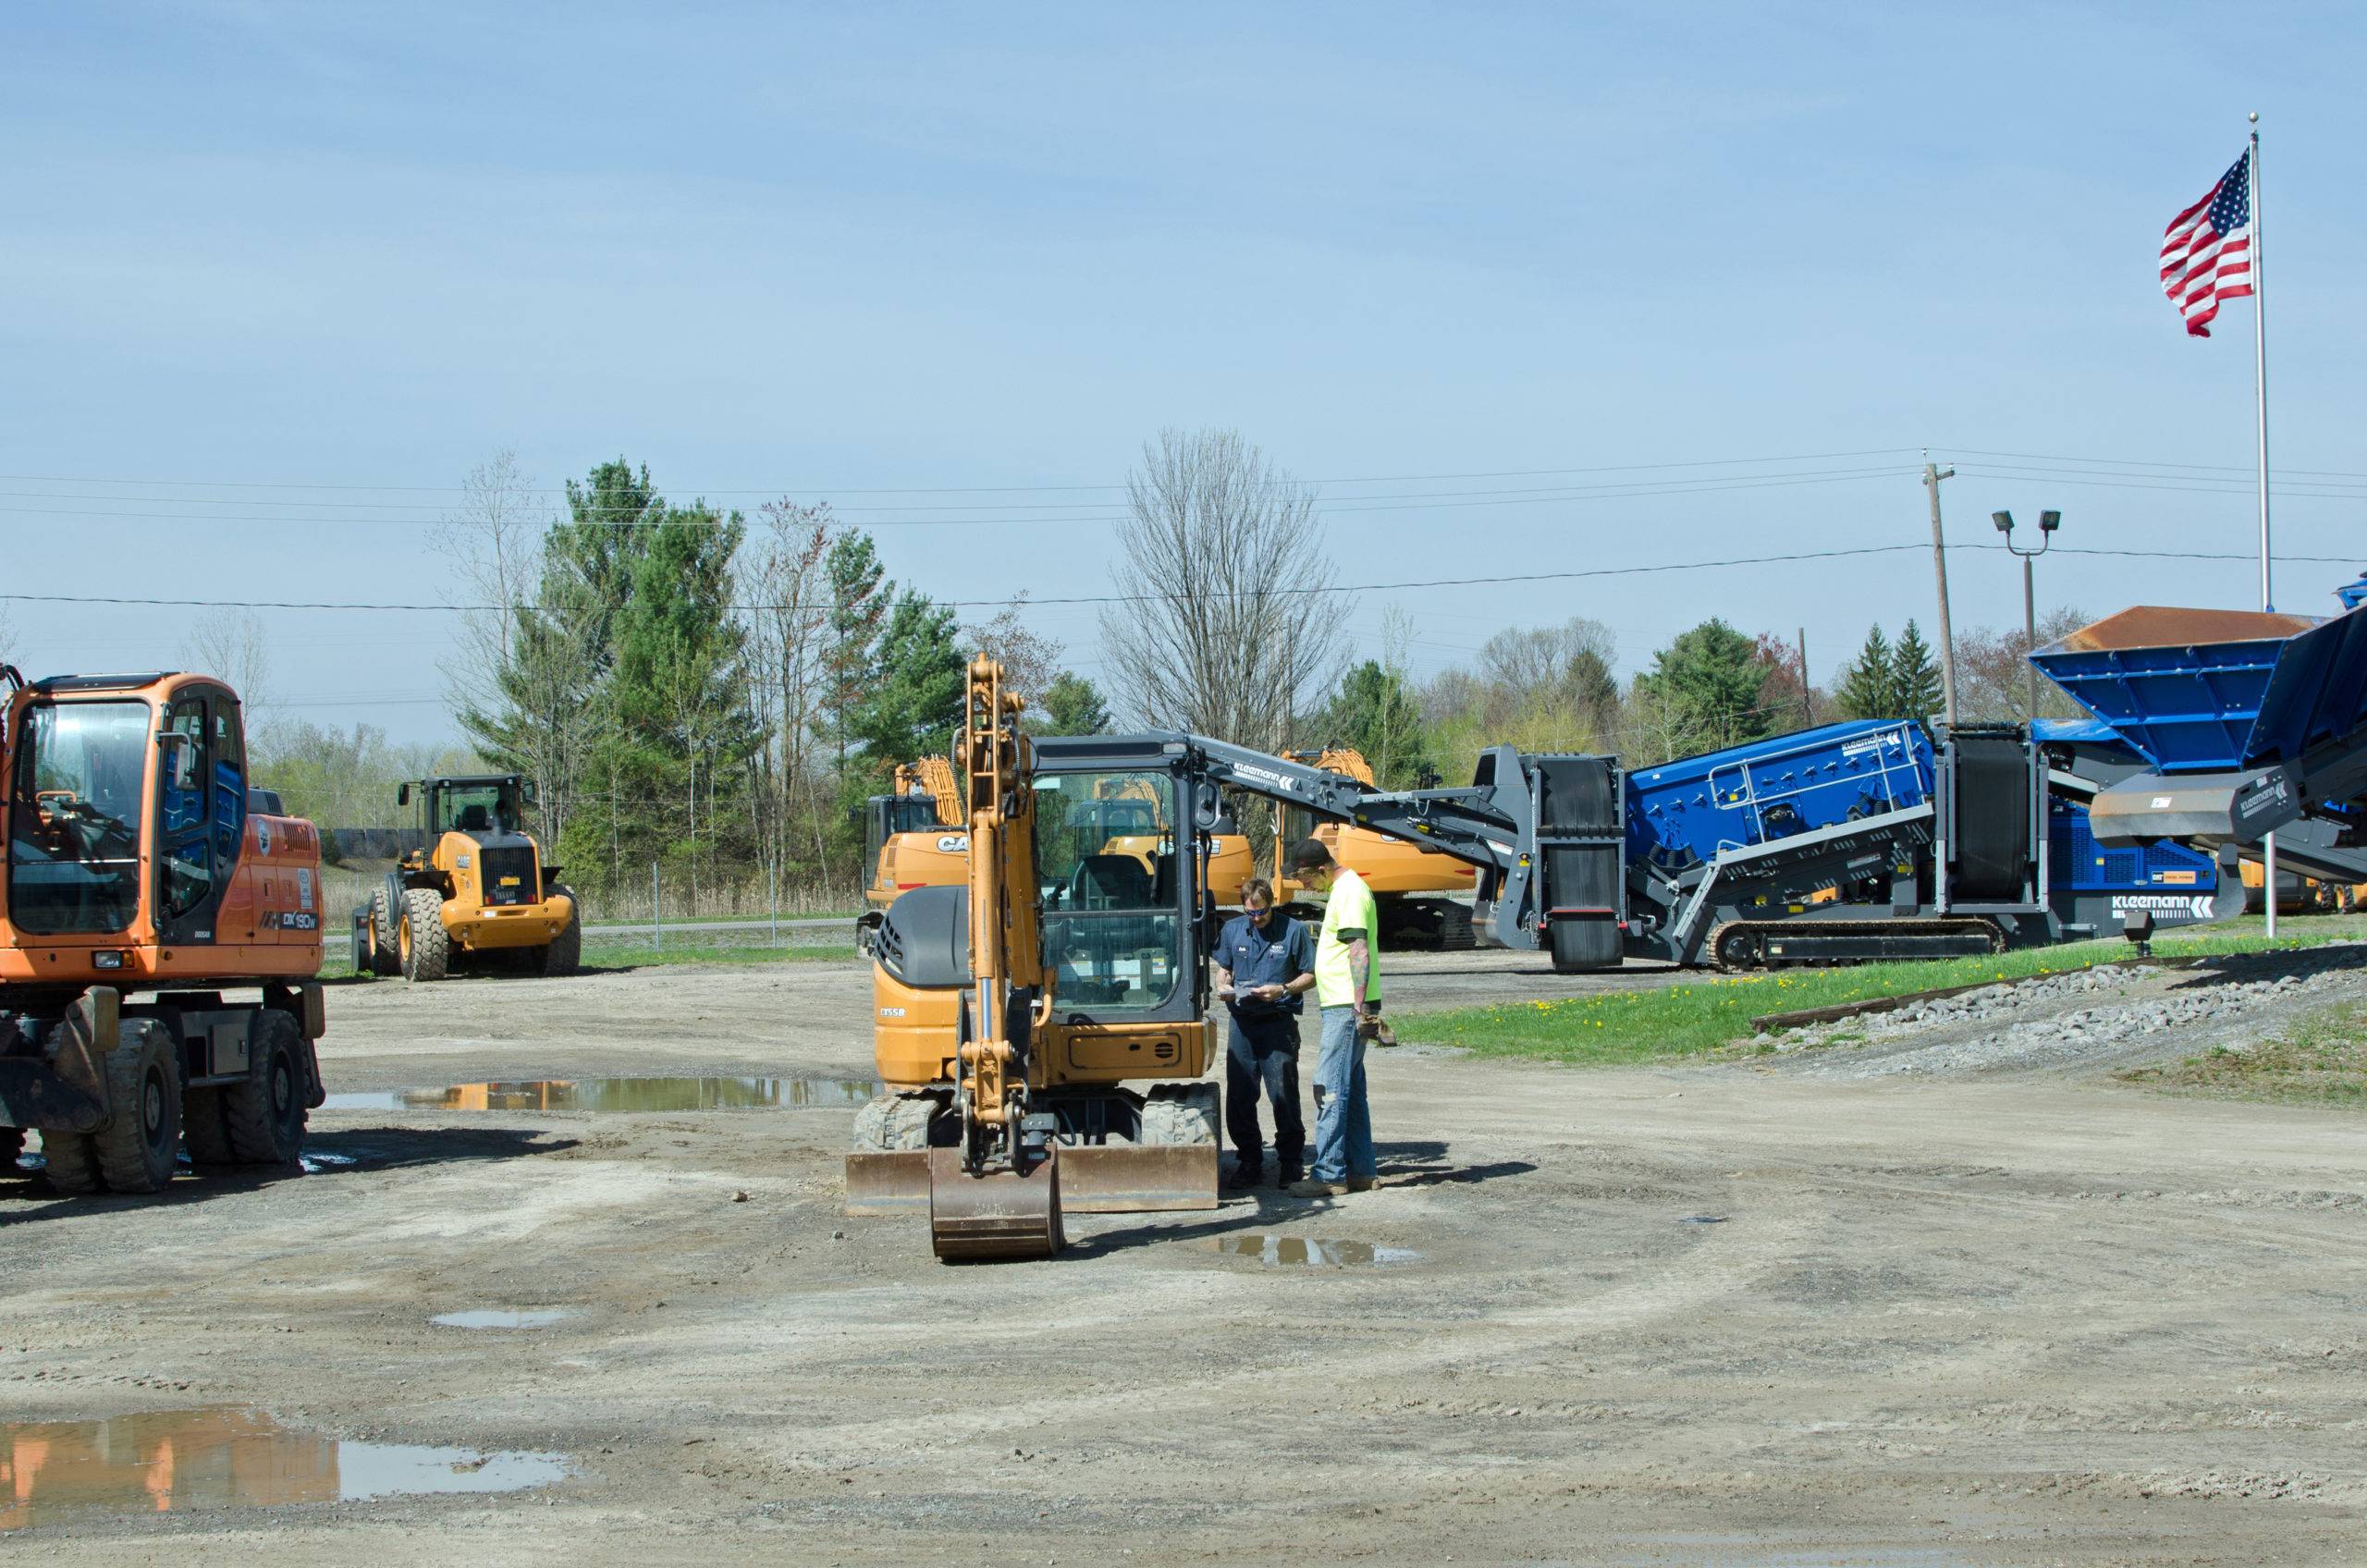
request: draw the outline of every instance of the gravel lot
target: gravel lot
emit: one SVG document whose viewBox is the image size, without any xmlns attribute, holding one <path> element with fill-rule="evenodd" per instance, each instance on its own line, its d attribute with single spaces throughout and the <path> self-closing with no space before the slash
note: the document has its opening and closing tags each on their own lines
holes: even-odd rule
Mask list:
<svg viewBox="0 0 2367 1568">
<path fill-rule="evenodd" d="M 316 1116 L 320 1173 L 271 1181 L 184 1180 L 162 1201 L 57 1202 L 29 1179 L 0 1184 L 0 1411 L 22 1423 L 232 1405 L 334 1438 L 565 1455 L 569 1478 L 519 1493 L 80 1515 L 7 1538 L 25 1560 L 55 1564 L 848 1562 L 1521 1562 L 1797 1564 L 2330 1562 L 2367 1553 L 2367 1144 L 2356 1115 L 2157 1095 L 2112 1082 L 2107 1070 L 2246 1036 L 2367 989 L 2353 949 L 2085 985 L 2056 981 L 1919 1018 L 1862 1020 L 1737 1064 L 1587 1073 L 1409 1051 L 1376 1055 L 1372 1076 L 1387 1187 L 1327 1205 L 1240 1197 L 1211 1215 L 1074 1217 L 1081 1243 L 1058 1262 L 958 1270 L 933 1263 L 919 1221 L 842 1219 L 837 1207 L 845 1108 L 622 1114 L 376 1109 Z M 867 976 L 857 964 L 816 963 L 333 988 L 325 1068 L 339 1092 L 613 1072 L 868 1076 Z M 1666 977 L 1556 978 L 1528 958 L 1479 954 L 1393 962 L 1392 1007 L 1560 995 Z M 439 1313 L 569 1308 L 546 1327 L 484 1332 L 435 1326 Z M 15 1488 L 41 1484 L 20 1448 Z"/>
</svg>

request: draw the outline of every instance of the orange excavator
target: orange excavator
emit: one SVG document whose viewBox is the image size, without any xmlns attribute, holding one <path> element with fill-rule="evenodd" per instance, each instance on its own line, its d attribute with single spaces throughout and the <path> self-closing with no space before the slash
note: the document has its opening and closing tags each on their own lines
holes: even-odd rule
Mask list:
<svg viewBox="0 0 2367 1568">
<path fill-rule="evenodd" d="M 171 1180 L 182 1141 L 198 1167 L 288 1166 L 299 1158 L 310 1110 L 325 1099 L 314 1043 L 323 1034 L 320 841 L 310 822 L 251 811 L 239 700 L 226 683 L 190 673 L 61 677 L 30 683 L 0 666 L 8 692 L 0 754 L 7 783 L 0 822 L 9 851 L 0 888 L 0 1153 L 12 1167 L 27 1129 L 40 1132 L 49 1183 L 63 1194 L 156 1192 Z"/>
<path fill-rule="evenodd" d="M 1385 949 L 1465 949 L 1476 946 L 1472 906 L 1449 895 L 1475 893 L 1478 868 L 1444 853 L 1348 822 L 1314 820 L 1302 809 L 1286 805 L 1278 808 L 1273 876 L 1277 902 L 1288 905 L 1308 889 L 1284 874 L 1282 861 L 1288 845 L 1311 836 L 1327 844 L 1338 864 L 1359 875 L 1374 893 L 1381 924 L 1380 938 Z M 1375 776 L 1366 758 L 1353 748 L 1336 748 L 1283 753 L 1289 759 L 1377 787 Z M 1319 919 L 1319 911 L 1299 905 L 1293 913 Z"/>
<path fill-rule="evenodd" d="M 1555 924 L 1579 924 L 1588 939 L 1617 938 L 1594 912 L 1554 903 L 1557 876 L 1583 885 L 1616 872 L 1618 839 L 1571 815 L 1600 792 L 1602 758 L 1533 757 L 1498 747 L 1469 788 L 1389 793 L 1341 774 L 1184 732 L 1030 739 L 997 663 L 972 664 L 959 753 L 969 844 L 965 884 L 908 889 L 889 908 L 873 949 L 874 1055 L 886 1092 L 857 1112 L 845 1176 L 849 1213 L 928 1212 L 934 1253 L 945 1261 L 1051 1257 L 1063 1246 L 1063 1213 L 1213 1208 L 1218 1199 L 1218 1091 L 1206 1078 L 1222 1024 L 1209 1016 L 1208 952 L 1216 914 L 1202 885 L 1227 791 L 1291 802 L 1313 815 L 1434 846 L 1481 870 L 1497 941 L 1587 958 L 1592 949 L 1553 935 Z M 1126 847 L 1119 817 L 1140 807 L 1159 828 L 1145 858 Z"/>
</svg>

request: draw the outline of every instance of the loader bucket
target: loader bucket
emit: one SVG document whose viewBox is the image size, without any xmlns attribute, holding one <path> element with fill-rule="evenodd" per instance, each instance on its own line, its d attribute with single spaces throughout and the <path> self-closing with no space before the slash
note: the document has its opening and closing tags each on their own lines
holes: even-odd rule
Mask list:
<svg viewBox="0 0 2367 1568">
<path fill-rule="evenodd" d="M 1061 1199 L 1065 1211 L 1094 1213 L 1157 1212 L 1213 1209 L 1218 1207 L 1219 1161 L 1217 1145 L 1085 1145 L 1061 1147 Z M 846 1156 L 844 1212 L 852 1217 L 919 1214 L 927 1211 L 930 1195 L 929 1155 L 925 1151 L 854 1152 Z"/>
<path fill-rule="evenodd" d="M 1049 1259 L 1064 1246 L 1061 1197 L 1061 1156 L 1056 1149 L 1024 1174 L 1009 1170 L 975 1176 L 963 1169 L 959 1149 L 933 1148 L 927 1154 L 928 1201 L 933 1252 L 941 1262 Z"/>
</svg>

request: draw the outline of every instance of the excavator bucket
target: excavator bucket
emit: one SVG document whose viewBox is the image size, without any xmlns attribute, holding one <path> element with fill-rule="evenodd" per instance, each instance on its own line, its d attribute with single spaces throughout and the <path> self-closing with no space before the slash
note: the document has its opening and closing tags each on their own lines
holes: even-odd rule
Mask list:
<svg viewBox="0 0 2367 1568">
<path fill-rule="evenodd" d="M 943 1262 L 1044 1259 L 1054 1256 L 1064 1246 L 1060 1190 L 1062 1157 L 1055 1151 L 1024 1174 L 1010 1170 L 975 1176 L 963 1169 L 960 1150 L 936 1147 L 927 1154 L 928 1199 L 933 1252 Z"/>
<path fill-rule="evenodd" d="M 1062 1145 L 1060 1203 L 1065 1211 L 1086 1213 L 1155 1212 L 1215 1209 L 1219 1202 L 1219 1157 L 1216 1145 Z M 845 1213 L 851 1216 L 883 1216 L 921 1213 L 928 1208 L 932 1190 L 930 1152 L 850 1152 L 845 1160 Z"/>
</svg>

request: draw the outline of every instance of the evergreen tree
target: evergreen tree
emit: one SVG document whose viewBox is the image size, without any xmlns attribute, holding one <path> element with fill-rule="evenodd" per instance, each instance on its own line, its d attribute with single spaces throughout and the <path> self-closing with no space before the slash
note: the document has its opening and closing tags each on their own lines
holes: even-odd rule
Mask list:
<svg viewBox="0 0 2367 1568">
<path fill-rule="evenodd" d="M 900 762 L 949 749 L 961 715 L 966 664 L 953 611 L 937 606 L 926 597 L 908 590 L 899 594 L 877 638 L 875 679 L 846 712 L 847 740 L 863 747 L 865 767 L 847 787 L 864 786 Z"/>
<path fill-rule="evenodd" d="M 1420 712 L 1400 676 L 1376 661 L 1367 660 L 1349 669 L 1327 710 L 1325 737 L 1335 744 L 1352 747 L 1363 754 L 1381 787 L 1388 789 L 1417 787 L 1421 778 L 1437 777 Z"/>
<path fill-rule="evenodd" d="M 873 686 L 877 673 L 877 652 L 894 589 L 886 578 L 871 537 L 860 532 L 847 532 L 833 540 L 824 566 L 830 596 L 826 704 L 841 769 L 847 759 L 852 712 Z"/>
<path fill-rule="evenodd" d="M 607 706 L 613 724 L 605 741 L 612 786 L 625 794 L 618 849 L 631 864 L 651 860 L 685 862 L 693 885 L 715 881 L 717 854 L 741 849 L 748 829 L 745 763 L 761 741 L 748 708 L 743 626 L 731 613 L 733 560 L 745 528 L 738 512 L 724 516 L 703 505 L 663 508 L 644 526 L 629 596 L 617 620 L 617 651 Z"/>
<path fill-rule="evenodd" d="M 1894 715 L 1925 719 L 1941 711 L 1944 704 L 1944 684 L 1931 647 L 1924 641 L 1914 619 L 1909 619 L 1893 653 L 1891 690 Z"/>
<path fill-rule="evenodd" d="M 1670 742 L 1685 750 L 1713 750 L 1764 737 L 1773 727 L 1758 701 L 1766 674 L 1756 660 L 1754 641 L 1715 618 L 1686 631 L 1656 655 L 1654 668 L 1639 678 L 1638 686 L 1665 713 Z"/>
<path fill-rule="evenodd" d="M 1091 680 L 1064 670 L 1056 676 L 1044 693 L 1041 733 L 1075 737 L 1107 732 L 1111 719 L 1102 696 Z"/>
<path fill-rule="evenodd" d="M 1896 690 L 1894 653 L 1879 624 L 1871 628 L 1856 658 L 1844 668 L 1834 700 L 1842 716 L 1850 718 L 1885 718 L 1904 716 L 1894 701 Z"/>
</svg>

